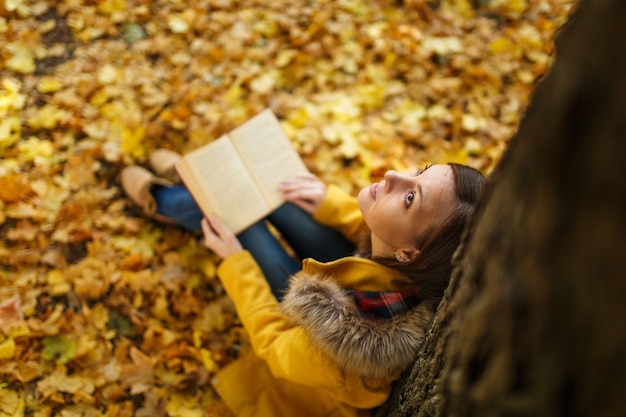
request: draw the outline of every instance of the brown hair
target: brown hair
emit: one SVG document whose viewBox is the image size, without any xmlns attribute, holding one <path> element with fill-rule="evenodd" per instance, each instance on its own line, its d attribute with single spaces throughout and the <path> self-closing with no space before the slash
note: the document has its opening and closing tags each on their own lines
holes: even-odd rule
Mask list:
<svg viewBox="0 0 626 417">
<path fill-rule="evenodd" d="M 461 236 L 468 220 L 474 210 L 475 205 L 484 186 L 485 178 L 481 172 L 468 166 L 449 162 L 454 174 L 455 188 L 455 205 L 450 216 L 439 226 L 420 239 L 423 243 L 418 256 L 410 262 L 399 263 L 394 257 L 374 258 L 378 263 L 394 269 L 408 276 L 422 291 L 426 299 L 434 300 L 438 304 L 447 288 L 453 267 L 452 260 L 453 255 L 460 242 Z"/>
</svg>

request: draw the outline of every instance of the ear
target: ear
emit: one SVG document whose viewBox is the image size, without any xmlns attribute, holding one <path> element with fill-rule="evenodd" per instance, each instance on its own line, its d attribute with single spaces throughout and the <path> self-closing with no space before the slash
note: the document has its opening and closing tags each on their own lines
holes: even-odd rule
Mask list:
<svg viewBox="0 0 626 417">
<path fill-rule="evenodd" d="M 420 251 L 419 249 L 413 248 L 402 248 L 395 251 L 395 255 L 397 259 L 401 262 L 408 262 L 412 261 L 419 255 Z"/>
</svg>

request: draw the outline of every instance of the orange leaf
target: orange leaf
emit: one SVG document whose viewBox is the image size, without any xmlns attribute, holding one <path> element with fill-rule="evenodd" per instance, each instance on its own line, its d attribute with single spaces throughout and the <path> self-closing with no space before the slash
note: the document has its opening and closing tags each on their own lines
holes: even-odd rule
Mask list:
<svg viewBox="0 0 626 417">
<path fill-rule="evenodd" d="M 0 177 L 0 198 L 7 203 L 17 202 L 26 197 L 33 194 L 32 190 L 25 177 L 17 174 L 9 174 L 3 177 Z"/>
</svg>

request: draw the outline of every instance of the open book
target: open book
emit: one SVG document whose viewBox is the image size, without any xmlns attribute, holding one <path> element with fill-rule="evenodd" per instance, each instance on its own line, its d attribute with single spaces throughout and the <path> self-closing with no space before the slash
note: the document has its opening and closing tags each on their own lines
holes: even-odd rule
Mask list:
<svg viewBox="0 0 626 417">
<path fill-rule="evenodd" d="M 284 200 L 278 189 L 279 183 L 284 179 L 308 171 L 305 165 L 287 137 L 272 110 L 266 109 L 223 136 L 185 155 L 175 166 L 177 173 L 205 216 L 213 214 L 223 221 L 230 230 L 236 234 L 258 221 L 282 204 Z"/>
</svg>

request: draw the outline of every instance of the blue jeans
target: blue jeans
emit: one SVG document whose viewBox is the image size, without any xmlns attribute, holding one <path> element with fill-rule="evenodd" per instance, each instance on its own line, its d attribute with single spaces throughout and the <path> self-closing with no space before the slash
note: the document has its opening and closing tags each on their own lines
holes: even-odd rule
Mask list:
<svg viewBox="0 0 626 417">
<path fill-rule="evenodd" d="M 268 228 L 265 220 L 269 221 L 276 229 L 293 250 L 299 259 L 310 258 L 325 262 L 348 256 L 355 250 L 355 246 L 335 229 L 322 225 L 313 219 L 311 215 L 291 203 L 285 203 L 269 214 L 267 218 L 254 224 L 237 235 L 243 247 L 251 253 L 263 272 L 276 298 L 280 300 L 287 287 L 289 276 L 301 269 L 301 264 L 289 254 Z M 189 230 L 201 231 L 200 222 L 204 216 L 185 187 L 181 186 L 166 187 L 156 186 L 151 189 L 157 204 L 157 213 L 172 218 L 181 226 Z"/>
</svg>

